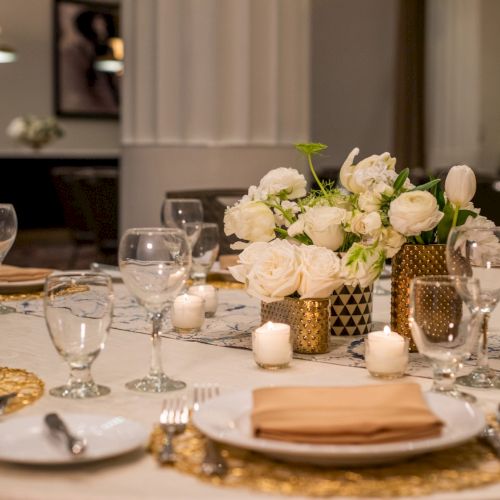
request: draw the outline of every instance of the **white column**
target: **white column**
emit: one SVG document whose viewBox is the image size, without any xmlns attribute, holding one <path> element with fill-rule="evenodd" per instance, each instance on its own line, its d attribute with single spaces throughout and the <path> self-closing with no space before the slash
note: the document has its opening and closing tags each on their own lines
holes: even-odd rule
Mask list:
<svg viewBox="0 0 500 500">
<path fill-rule="evenodd" d="M 269 169 L 285 165 L 302 168 L 303 164 L 292 143 L 307 141 L 309 134 L 309 0 L 122 0 L 123 28 L 126 50 L 125 72 L 123 80 L 121 226 L 160 224 L 158 214 L 165 190 L 236 187 L 245 187 L 256 182 Z"/>
<path fill-rule="evenodd" d="M 428 165 L 432 168 L 444 167 L 459 163 L 466 163 L 475 167 L 480 159 L 481 124 L 480 101 L 481 75 L 481 5 L 480 0 L 441 0 L 427 2 L 427 44 L 426 48 L 427 74 L 426 91 L 427 143 Z"/>
</svg>

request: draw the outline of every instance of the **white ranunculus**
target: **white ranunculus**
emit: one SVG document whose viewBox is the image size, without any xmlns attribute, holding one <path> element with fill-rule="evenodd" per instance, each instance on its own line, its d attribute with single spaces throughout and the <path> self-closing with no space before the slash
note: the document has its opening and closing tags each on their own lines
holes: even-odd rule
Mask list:
<svg viewBox="0 0 500 500">
<path fill-rule="evenodd" d="M 458 165 L 452 167 L 448 173 L 445 182 L 445 192 L 448 200 L 456 206 L 462 208 L 466 206 L 471 201 L 475 194 L 476 190 L 476 178 L 473 170 L 466 165 Z"/>
<path fill-rule="evenodd" d="M 290 168 L 281 167 L 272 170 L 263 177 L 260 182 L 258 188 L 261 193 L 266 196 L 275 195 L 281 192 L 285 192 L 288 199 L 294 199 L 302 197 L 306 195 L 306 186 L 307 182 L 304 176 L 294 169 Z"/>
<path fill-rule="evenodd" d="M 334 251 L 340 248 L 344 240 L 344 230 L 341 224 L 346 221 L 347 214 L 346 210 L 338 207 L 322 206 L 314 206 L 307 209 L 305 213 L 299 215 L 298 220 L 288 228 L 288 234 L 292 237 L 304 233 L 311 238 L 314 245 L 324 247 Z"/>
<path fill-rule="evenodd" d="M 14 139 L 18 139 L 20 137 L 25 133 L 26 127 L 25 120 L 21 117 L 15 117 L 10 123 L 7 128 L 6 132 L 8 136 Z"/>
<path fill-rule="evenodd" d="M 300 212 L 300 207 L 296 202 L 285 200 L 280 203 L 281 208 L 289 215 L 292 217 L 292 221 L 296 216 L 296 214 Z M 287 218 L 283 214 L 280 210 L 275 209 L 274 211 L 276 226 L 282 226 L 289 227 L 291 224 Z"/>
<path fill-rule="evenodd" d="M 359 153 L 359 149 L 355 148 L 348 156 L 341 168 L 340 175 L 341 184 L 349 191 L 359 194 L 368 190 L 372 190 L 374 185 L 380 183 L 392 186 L 397 176 L 395 169 L 396 159 L 392 157 L 387 152 L 380 155 L 372 155 L 364 159 L 357 164 L 353 164 L 354 157 Z"/>
<path fill-rule="evenodd" d="M 382 229 L 379 236 L 379 244 L 384 250 L 387 258 L 392 258 L 400 249 L 406 241 L 406 238 L 401 234 L 390 227 Z"/>
<path fill-rule="evenodd" d="M 390 222 L 393 228 L 404 236 L 415 236 L 432 229 L 437 226 L 444 214 L 440 211 L 435 197 L 430 192 L 417 190 L 403 193 L 391 202 L 388 214 Z"/>
<path fill-rule="evenodd" d="M 357 213 L 352 219 L 350 223 L 351 232 L 361 235 L 369 235 L 374 233 L 380 229 L 382 225 L 380 214 L 377 212 L 371 212 L 367 213 Z"/>
<path fill-rule="evenodd" d="M 248 201 L 246 202 L 241 202 L 226 210 L 224 218 L 224 227 L 225 233 L 227 236 L 234 234 L 240 239 L 252 242 L 262 241 L 266 242 L 275 238 L 274 230 L 275 226 L 274 214 L 268 206 L 261 202 L 257 201 Z"/>
<path fill-rule="evenodd" d="M 325 298 L 330 296 L 334 290 L 343 284 L 343 280 L 341 262 L 340 258 L 332 251 L 322 247 L 302 245 L 298 248 L 301 261 L 301 278 L 298 292 L 302 298 Z"/>
<path fill-rule="evenodd" d="M 255 260 L 248 272 L 247 277 L 247 292 L 252 296 L 266 302 L 281 300 L 285 297 L 291 295 L 297 291 L 300 283 L 300 256 L 298 255 L 297 246 L 292 244 L 285 240 L 274 240 L 263 247 L 259 247 L 259 253 L 258 257 L 252 256 Z"/>
<path fill-rule="evenodd" d="M 372 245 L 366 246 L 360 243 L 354 243 L 350 249 L 346 252 L 342 258 L 342 265 L 345 278 L 345 284 L 353 286 L 358 285 L 363 288 L 371 285 L 380 274 L 383 268 L 385 261 L 385 252 L 381 247 Z"/>
</svg>

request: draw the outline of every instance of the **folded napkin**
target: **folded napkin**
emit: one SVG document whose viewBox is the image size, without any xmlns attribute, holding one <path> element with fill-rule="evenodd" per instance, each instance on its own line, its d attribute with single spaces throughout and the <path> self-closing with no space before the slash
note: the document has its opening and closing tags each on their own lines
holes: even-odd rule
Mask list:
<svg viewBox="0 0 500 500">
<path fill-rule="evenodd" d="M 0 281 L 11 282 L 19 282 L 42 279 L 46 277 L 54 271 L 52 269 L 38 268 L 23 268 L 14 266 L 6 265 L 0 265 Z"/>
<path fill-rule="evenodd" d="M 255 436 L 270 439 L 298 442 L 326 444 L 365 444 L 417 439 L 433 437 L 440 434 L 443 424 L 429 409 L 423 396 L 419 385 L 411 383 L 346 387 L 278 387 L 257 389 L 253 391 L 253 408 L 251 419 Z"/>
<path fill-rule="evenodd" d="M 229 269 L 228 268 L 237 264 L 239 255 L 235 254 L 227 254 L 225 255 L 220 255 L 219 259 L 220 265 L 220 269 L 225 270 Z"/>
</svg>

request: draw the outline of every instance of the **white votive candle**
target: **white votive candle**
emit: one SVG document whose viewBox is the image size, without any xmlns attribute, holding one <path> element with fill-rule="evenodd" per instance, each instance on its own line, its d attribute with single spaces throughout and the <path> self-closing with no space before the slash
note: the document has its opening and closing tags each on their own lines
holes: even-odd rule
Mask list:
<svg viewBox="0 0 500 500">
<path fill-rule="evenodd" d="M 188 290 L 189 294 L 194 295 L 200 297 L 204 300 L 205 314 L 206 317 L 211 317 L 215 315 L 217 309 L 218 303 L 217 290 L 211 285 L 193 285 Z"/>
<path fill-rule="evenodd" d="M 253 332 L 252 339 L 252 346 L 255 362 L 262 368 L 274 369 L 283 368 L 289 365 L 292 358 L 292 346 L 290 332 L 290 325 L 279 323 L 267 322 Z"/>
<path fill-rule="evenodd" d="M 174 330 L 183 333 L 187 333 L 197 331 L 201 328 L 204 320 L 204 302 L 202 298 L 194 295 L 182 294 L 175 298 L 171 313 L 171 319 Z"/>
<path fill-rule="evenodd" d="M 366 367 L 372 376 L 383 378 L 395 378 L 403 376 L 408 363 L 408 340 L 395 332 L 392 332 L 387 325 L 383 331 L 376 331 L 368 333 L 365 343 L 365 359 Z"/>
</svg>

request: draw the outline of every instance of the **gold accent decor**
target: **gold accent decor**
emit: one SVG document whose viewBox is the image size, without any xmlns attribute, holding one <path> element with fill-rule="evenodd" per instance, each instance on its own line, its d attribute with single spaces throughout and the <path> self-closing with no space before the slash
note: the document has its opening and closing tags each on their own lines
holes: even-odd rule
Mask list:
<svg viewBox="0 0 500 500">
<path fill-rule="evenodd" d="M 410 340 L 410 349 L 413 353 L 417 350 L 414 342 L 412 338 L 409 323 L 409 291 L 410 283 L 413 278 L 418 276 L 435 275 L 448 275 L 446 263 L 446 245 L 439 244 L 427 245 L 423 245 L 405 244 L 397 254 L 393 257 L 392 262 L 391 299 L 391 329 L 406 337 Z"/>
<path fill-rule="evenodd" d="M 28 293 L 6 294 L 0 294 L 0 302 L 5 301 L 26 301 L 31 300 L 42 299 L 44 294 L 44 290 L 40 290 L 42 291 Z"/>
<path fill-rule="evenodd" d="M 199 468 L 204 455 L 205 437 L 190 424 L 184 433 L 173 438 L 178 461 L 172 466 L 177 470 L 213 485 L 234 488 L 244 488 L 259 492 L 306 497 L 393 497 L 421 496 L 444 492 L 453 492 L 500 482 L 500 463 L 489 449 L 474 439 L 460 446 L 417 457 L 411 460 L 384 466 L 353 468 L 346 467 L 338 468 L 279 462 L 256 453 L 220 444 L 220 449 L 229 466 L 228 473 L 222 478 L 204 476 Z M 164 441 L 164 433 L 157 426 L 153 431 L 150 441 L 150 451 L 156 456 Z"/>
<path fill-rule="evenodd" d="M 11 399 L 5 409 L 4 414 L 12 413 L 34 402 L 42 396 L 44 391 L 44 383 L 34 374 L 25 370 L 5 367 L 0 367 L 0 395 L 13 392 L 17 392 L 17 396 Z"/>
<path fill-rule="evenodd" d="M 305 354 L 318 354 L 328 352 L 330 344 L 330 298 L 314 299 L 299 299 L 287 297 L 282 301 L 267 303 L 261 302 L 261 319 L 262 323 L 269 321 L 285 323 L 290 325 L 294 352 Z"/>
</svg>

